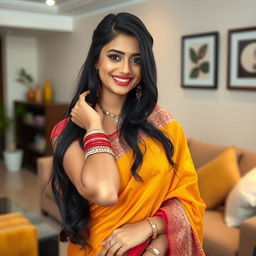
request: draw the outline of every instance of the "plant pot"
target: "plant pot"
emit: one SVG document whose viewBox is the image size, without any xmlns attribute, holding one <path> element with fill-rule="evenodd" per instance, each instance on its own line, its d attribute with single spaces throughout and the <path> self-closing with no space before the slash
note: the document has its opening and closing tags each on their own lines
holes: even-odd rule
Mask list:
<svg viewBox="0 0 256 256">
<path fill-rule="evenodd" d="M 4 153 L 4 162 L 6 167 L 8 171 L 15 172 L 20 170 L 21 168 L 22 161 L 23 157 L 23 151 L 19 149 L 18 149 L 14 151 L 10 151 L 4 150 L 3 155 Z"/>
</svg>

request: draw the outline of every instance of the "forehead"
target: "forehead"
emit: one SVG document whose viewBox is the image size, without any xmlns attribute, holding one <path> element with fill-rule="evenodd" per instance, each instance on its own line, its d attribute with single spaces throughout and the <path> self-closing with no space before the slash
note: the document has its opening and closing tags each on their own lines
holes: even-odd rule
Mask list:
<svg viewBox="0 0 256 256">
<path fill-rule="evenodd" d="M 140 52 L 140 48 L 138 39 L 136 37 L 128 35 L 123 34 L 119 34 L 116 38 L 111 41 L 102 48 L 102 51 L 107 51 L 111 49 L 119 50 L 124 52 L 128 54 L 138 53 Z"/>
</svg>

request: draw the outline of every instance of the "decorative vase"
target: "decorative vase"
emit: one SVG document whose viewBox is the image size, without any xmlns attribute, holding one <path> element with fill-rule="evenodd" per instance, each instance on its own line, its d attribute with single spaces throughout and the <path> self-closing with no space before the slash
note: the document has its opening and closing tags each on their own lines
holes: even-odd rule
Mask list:
<svg viewBox="0 0 256 256">
<path fill-rule="evenodd" d="M 35 88 L 35 102 L 40 103 L 42 102 L 43 98 L 43 91 L 41 86 L 39 85 L 38 84 Z"/>
<path fill-rule="evenodd" d="M 33 89 L 29 89 L 26 93 L 26 97 L 28 101 L 34 102 L 35 100 L 35 90 Z"/>
<path fill-rule="evenodd" d="M 53 88 L 52 88 L 50 79 L 46 79 L 45 82 L 45 84 L 43 90 L 43 96 L 44 102 L 49 103 L 51 103 L 53 99 Z"/>
</svg>

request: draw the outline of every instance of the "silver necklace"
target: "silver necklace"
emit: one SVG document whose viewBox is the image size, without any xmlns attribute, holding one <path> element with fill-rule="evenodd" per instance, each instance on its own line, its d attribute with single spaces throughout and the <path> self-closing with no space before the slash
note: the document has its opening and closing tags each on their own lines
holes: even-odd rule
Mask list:
<svg viewBox="0 0 256 256">
<path fill-rule="evenodd" d="M 109 116 L 113 118 L 114 119 L 114 123 L 116 126 L 120 126 L 121 124 L 122 119 L 120 115 L 116 115 L 108 111 L 107 111 L 104 109 L 103 108 L 101 105 L 99 105 L 102 111 L 105 116 Z"/>
</svg>

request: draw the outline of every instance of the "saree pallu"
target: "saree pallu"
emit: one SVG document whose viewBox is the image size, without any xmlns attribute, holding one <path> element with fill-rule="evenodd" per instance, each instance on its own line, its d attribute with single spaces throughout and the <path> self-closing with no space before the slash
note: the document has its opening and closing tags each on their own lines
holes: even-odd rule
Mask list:
<svg viewBox="0 0 256 256">
<path fill-rule="evenodd" d="M 144 152 L 143 161 L 138 173 L 144 181 L 142 182 L 135 180 L 130 171 L 133 161 L 133 151 L 126 145 L 121 146 L 118 137 L 118 132 L 110 136 L 111 145 L 115 154 L 116 163 L 118 167 L 120 178 L 120 186 L 118 198 L 118 202 L 114 205 L 110 207 L 105 207 L 94 204 L 91 205 L 91 211 L 90 234 L 88 241 L 93 250 L 81 249 L 80 245 L 69 243 L 68 250 L 68 256 L 83 256 L 85 255 L 94 256 L 102 250 L 101 242 L 103 241 L 116 229 L 127 223 L 139 222 L 148 216 L 159 215 L 165 220 L 169 247 L 168 255 L 176 256 L 189 255 L 204 255 L 202 248 L 202 219 L 205 206 L 200 197 L 197 181 L 197 177 L 187 144 L 185 135 L 182 129 L 178 123 L 169 112 L 157 105 L 148 120 L 170 138 L 174 146 L 174 154 L 172 159 L 177 165 L 174 170 L 170 164 L 166 156 L 164 148 L 160 142 L 150 137 L 143 133 L 140 133 L 140 137 L 144 139 L 139 142 L 140 149 Z M 126 255 L 131 256 L 140 255 L 146 244 L 145 243 L 130 250 Z"/>
</svg>

